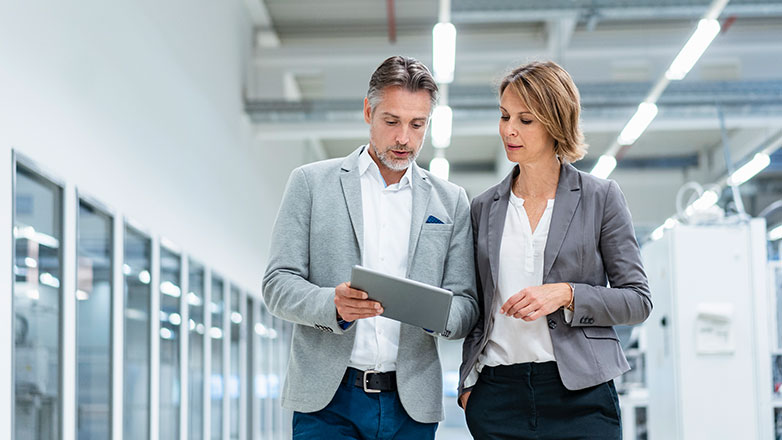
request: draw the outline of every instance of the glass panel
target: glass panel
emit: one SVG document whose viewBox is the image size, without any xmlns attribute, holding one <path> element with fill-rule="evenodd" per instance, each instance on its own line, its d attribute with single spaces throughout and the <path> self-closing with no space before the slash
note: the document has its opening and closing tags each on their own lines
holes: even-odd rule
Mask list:
<svg viewBox="0 0 782 440">
<path fill-rule="evenodd" d="M 191 260 L 189 266 L 189 291 L 188 295 L 189 313 L 189 403 L 190 411 L 188 436 L 192 439 L 203 439 L 204 405 L 204 340 L 205 336 L 204 303 L 205 271 L 203 266 Z"/>
<path fill-rule="evenodd" d="M 179 437 L 180 377 L 180 352 L 179 348 L 181 319 L 180 304 L 181 290 L 180 286 L 181 266 L 180 256 L 166 249 L 161 247 L 160 254 L 160 395 L 160 439 L 175 439 Z"/>
<path fill-rule="evenodd" d="M 222 438 L 222 421 L 223 383 L 223 338 L 224 292 L 223 293 L 224 284 L 220 278 L 213 276 L 211 290 L 211 326 L 209 334 L 211 341 L 211 379 L 210 383 L 211 407 L 211 439 L 218 440 Z"/>
<path fill-rule="evenodd" d="M 151 240 L 131 227 L 126 226 L 124 234 L 124 263 L 123 267 L 125 300 L 124 315 L 124 410 L 123 431 L 125 439 L 149 438 L 150 373 L 151 363 L 150 359 L 151 327 Z"/>
<path fill-rule="evenodd" d="M 229 382 L 230 414 L 230 438 L 233 440 L 238 440 L 239 436 L 239 423 L 240 393 L 241 387 L 240 382 L 239 359 L 239 350 L 243 317 L 241 313 L 241 295 L 239 290 L 232 285 L 230 303 L 231 307 L 230 322 L 230 378 Z"/>
<path fill-rule="evenodd" d="M 111 348 L 112 262 L 112 219 L 81 201 L 79 206 L 78 233 L 77 302 L 77 344 L 76 348 L 77 362 L 77 430 L 79 439 L 110 439 L 111 357 Z"/>
<path fill-rule="evenodd" d="M 774 408 L 774 421 L 775 419 L 774 426 L 775 424 L 774 432 L 774 436 L 775 440 L 782 440 L 782 408 Z"/>
<path fill-rule="evenodd" d="M 773 398 L 778 401 L 782 400 L 782 355 L 772 355 L 772 366 L 773 394 Z"/>
<path fill-rule="evenodd" d="M 60 310 L 62 263 L 61 251 L 62 231 L 62 189 L 18 165 L 16 175 L 14 225 L 15 260 L 14 265 L 14 370 L 15 390 L 14 439 L 59 439 Z"/>
</svg>

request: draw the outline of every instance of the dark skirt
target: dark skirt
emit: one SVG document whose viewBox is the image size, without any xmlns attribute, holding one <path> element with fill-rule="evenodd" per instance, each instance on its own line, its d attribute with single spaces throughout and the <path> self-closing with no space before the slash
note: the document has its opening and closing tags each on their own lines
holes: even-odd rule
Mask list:
<svg viewBox="0 0 782 440">
<path fill-rule="evenodd" d="M 466 414 L 467 423 L 471 433 L 477 440 L 497 440 L 548 439 L 555 440 L 578 439 L 599 439 L 604 440 L 621 439 L 620 411 L 617 393 L 612 380 L 586 389 L 571 391 L 563 386 L 555 362 L 518 364 L 507 366 L 487 367 L 483 369 L 467 403 Z"/>
</svg>

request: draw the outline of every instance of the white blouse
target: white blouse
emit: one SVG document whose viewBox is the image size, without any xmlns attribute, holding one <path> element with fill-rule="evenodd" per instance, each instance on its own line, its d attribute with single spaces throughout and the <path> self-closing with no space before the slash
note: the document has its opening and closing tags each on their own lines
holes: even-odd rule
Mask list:
<svg viewBox="0 0 782 440">
<path fill-rule="evenodd" d="M 555 361 L 554 352 L 549 330 L 545 316 L 530 322 L 501 314 L 499 310 L 510 297 L 527 287 L 542 285 L 543 279 L 544 253 L 551 221 L 554 203 L 553 199 L 548 200 L 547 206 L 534 232 L 531 229 L 529 219 L 523 206 L 524 200 L 515 196 L 511 190 L 500 250 L 498 282 L 492 309 L 494 323 L 485 349 L 479 356 L 476 368 L 479 373 L 484 366 L 510 365 L 521 363 Z"/>
</svg>

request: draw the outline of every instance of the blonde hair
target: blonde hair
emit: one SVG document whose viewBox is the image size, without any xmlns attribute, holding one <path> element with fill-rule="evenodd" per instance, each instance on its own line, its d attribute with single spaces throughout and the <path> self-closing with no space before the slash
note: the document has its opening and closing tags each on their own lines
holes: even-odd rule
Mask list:
<svg viewBox="0 0 782 440">
<path fill-rule="evenodd" d="M 571 77 L 563 68 L 554 62 L 534 62 L 517 67 L 502 79 L 499 89 L 500 98 L 508 87 L 521 98 L 531 112 L 544 126 L 548 132 L 555 140 L 555 152 L 563 161 L 571 163 L 583 158 L 587 151 L 588 146 L 584 141 L 584 136 L 580 126 L 580 96 L 578 90 Z"/>
</svg>

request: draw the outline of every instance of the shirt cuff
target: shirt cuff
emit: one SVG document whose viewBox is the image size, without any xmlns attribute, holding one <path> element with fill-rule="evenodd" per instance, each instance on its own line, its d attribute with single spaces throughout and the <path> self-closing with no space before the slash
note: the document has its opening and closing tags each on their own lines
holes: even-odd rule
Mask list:
<svg viewBox="0 0 782 440">
<path fill-rule="evenodd" d="M 564 313 L 564 318 L 566 323 L 569 324 L 571 323 L 573 318 L 574 312 L 568 309 L 563 309 Z"/>
<path fill-rule="evenodd" d="M 468 375 L 465 379 L 463 386 L 463 389 L 465 389 L 473 387 L 477 382 L 479 376 L 479 372 L 477 370 L 476 366 L 473 366 L 473 367 Z"/>
</svg>

